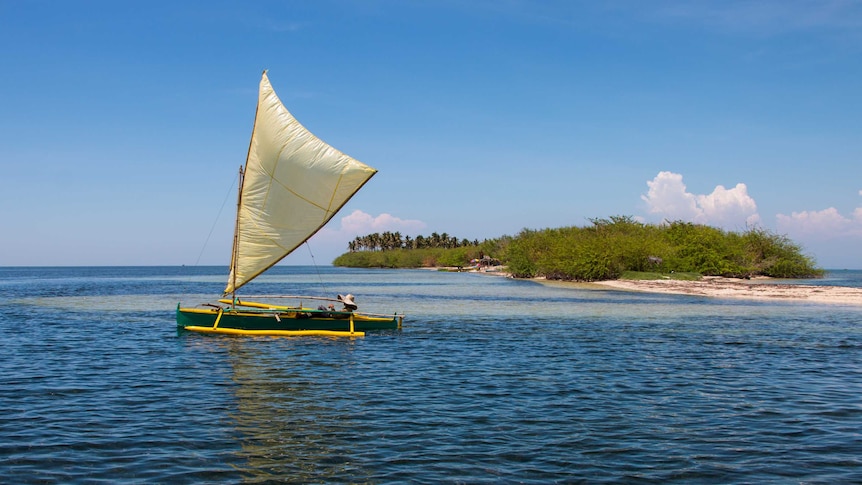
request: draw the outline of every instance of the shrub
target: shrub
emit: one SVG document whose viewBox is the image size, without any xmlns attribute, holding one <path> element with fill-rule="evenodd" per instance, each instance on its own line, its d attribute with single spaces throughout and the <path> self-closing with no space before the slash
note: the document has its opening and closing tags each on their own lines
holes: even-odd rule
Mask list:
<svg viewBox="0 0 862 485">
<path fill-rule="evenodd" d="M 659 225 L 642 224 L 629 216 L 613 216 L 607 219 L 590 219 L 591 225 L 583 227 L 567 227 L 538 230 L 524 229 L 514 237 L 506 236 L 460 247 L 446 248 L 401 249 L 382 251 L 358 251 L 341 255 L 332 264 L 339 266 L 377 267 L 464 266 L 471 260 L 487 255 L 499 258 L 514 277 L 527 278 L 542 276 L 550 279 L 588 281 L 618 278 L 624 271 L 678 273 L 739 277 L 757 275 L 800 278 L 823 276 L 823 270 L 817 268 L 812 258 L 803 255 L 799 246 L 787 238 L 754 226 L 742 233 L 729 232 L 713 227 L 681 221 L 676 221 Z"/>
</svg>

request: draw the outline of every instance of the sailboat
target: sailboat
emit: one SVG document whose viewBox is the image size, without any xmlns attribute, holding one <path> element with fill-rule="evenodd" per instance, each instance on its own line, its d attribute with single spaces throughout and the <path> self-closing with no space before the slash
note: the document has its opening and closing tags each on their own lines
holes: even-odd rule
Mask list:
<svg viewBox="0 0 862 485">
<path fill-rule="evenodd" d="M 238 297 L 237 291 L 273 266 L 304 243 L 327 223 L 374 174 L 377 170 L 341 152 L 319 139 L 298 122 L 284 106 L 274 91 L 264 70 L 260 83 L 256 116 L 245 166 L 240 168 L 238 200 L 229 276 L 223 295 L 214 303 L 206 303 L 193 307 L 176 306 L 177 325 L 180 330 L 214 334 L 290 336 L 302 335 L 361 336 L 368 330 L 400 329 L 405 315 L 360 313 L 352 294 L 338 295 L 334 298 L 310 296 L 270 295 Z M 299 302 L 295 304 L 274 304 L 268 302 L 279 298 Z"/>
</svg>

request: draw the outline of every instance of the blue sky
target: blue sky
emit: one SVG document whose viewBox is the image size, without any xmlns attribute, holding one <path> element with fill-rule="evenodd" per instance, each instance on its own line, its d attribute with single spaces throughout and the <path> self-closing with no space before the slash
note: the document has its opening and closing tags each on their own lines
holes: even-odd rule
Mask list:
<svg viewBox="0 0 862 485">
<path fill-rule="evenodd" d="M 246 155 L 261 71 L 268 68 L 271 82 L 287 108 L 318 137 L 380 171 L 306 247 L 287 257 L 283 264 L 330 264 L 355 236 L 389 230 L 408 235 L 439 233 L 480 240 L 532 229 L 589 224 L 589 218 L 630 215 L 646 222 L 683 219 L 741 231 L 754 223 L 795 240 L 825 268 L 862 268 L 862 2 L 845 0 L 686 1 L 338 1 L 5 1 L 0 2 L 0 167 L 5 183 L 0 196 L 3 212 L 0 265 L 129 265 L 228 264 L 232 232 L 236 174 Z"/>
</svg>

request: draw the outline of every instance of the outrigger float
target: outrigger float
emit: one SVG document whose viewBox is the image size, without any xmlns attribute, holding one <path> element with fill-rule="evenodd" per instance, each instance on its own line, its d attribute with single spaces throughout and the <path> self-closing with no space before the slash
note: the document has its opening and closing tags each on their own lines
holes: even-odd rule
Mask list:
<svg viewBox="0 0 862 485">
<path fill-rule="evenodd" d="M 357 337 L 370 330 L 388 330 L 401 328 L 404 316 L 396 313 L 384 315 L 358 312 L 352 294 L 333 298 L 298 296 L 256 296 L 251 298 L 292 298 L 300 303 L 295 307 L 246 300 L 237 296 L 236 291 L 280 261 L 320 230 L 377 171 L 327 144 L 311 133 L 292 116 L 276 95 L 264 70 L 260 84 L 257 112 L 245 167 L 240 169 L 238 203 L 228 285 L 218 301 L 185 308 L 178 304 L 176 314 L 178 329 L 210 334 L 290 336 L 312 335 Z M 340 302 L 344 307 L 337 311 L 333 303 L 312 308 L 302 306 L 308 300 Z"/>
</svg>

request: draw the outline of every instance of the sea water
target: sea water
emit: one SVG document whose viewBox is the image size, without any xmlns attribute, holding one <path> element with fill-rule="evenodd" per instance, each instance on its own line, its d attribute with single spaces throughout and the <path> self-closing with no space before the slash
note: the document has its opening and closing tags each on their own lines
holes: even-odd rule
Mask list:
<svg viewBox="0 0 862 485">
<path fill-rule="evenodd" d="M 407 313 L 403 330 L 372 333 L 363 338 L 251 338 L 177 333 L 174 311 L 179 301 L 192 305 L 221 294 L 228 271 L 219 267 L 0 268 L 0 483 L 263 483 L 570 483 L 574 482 L 713 483 L 862 483 L 862 307 L 784 301 L 767 302 L 559 287 L 474 273 L 278 266 L 248 286 L 248 294 L 354 294 L 361 310 Z M 817 283 L 862 286 L 862 271 L 832 272 Z"/>
</svg>

